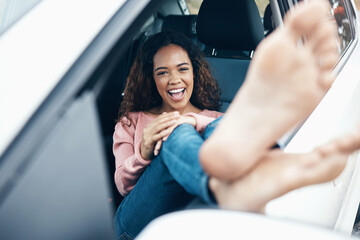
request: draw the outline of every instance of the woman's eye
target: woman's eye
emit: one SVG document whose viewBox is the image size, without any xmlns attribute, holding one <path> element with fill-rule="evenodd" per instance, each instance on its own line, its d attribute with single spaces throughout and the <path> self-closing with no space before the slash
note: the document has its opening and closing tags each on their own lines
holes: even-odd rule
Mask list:
<svg viewBox="0 0 360 240">
<path fill-rule="evenodd" d="M 156 75 L 159 76 L 166 74 L 166 71 L 159 71 L 159 73 L 158 71 Z"/>
<path fill-rule="evenodd" d="M 186 71 L 190 69 L 186 67 L 185 67 L 184 68 L 180 68 L 180 71 Z"/>
</svg>

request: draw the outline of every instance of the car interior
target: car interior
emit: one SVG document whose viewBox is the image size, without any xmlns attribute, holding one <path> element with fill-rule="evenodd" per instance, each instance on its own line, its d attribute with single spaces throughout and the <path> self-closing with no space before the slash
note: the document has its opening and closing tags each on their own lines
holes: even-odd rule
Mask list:
<svg viewBox="0 0 360 240">
<path fill-rule="evenodd" d="M 106 151 L 107 161 L 113 196 L 114 208 L 116 208 L 122 199 L 115 186 L 113 178 L 115 160 L 112 151 L 112 137 L 119 107 L 122 99 L 122 94 L 130 68 L 139 49 L 149 36 L 161 31 L 177 31 L 187 35 L 197 45 L 201 48 L 221 89 L 221 99 L 222 104 L 221 111 L 225 112 L 236 93 L 243 83 L 253 53 L 256 47 L 263 38 L 273 30 L 270 3 L 267 8 L 266 19 L 261 17 L 255 1 L 234 1 L 230 4 L 223 4 L 220 8 L 217 0 L 207 0 L 202 3 L 198 14 L 185 14 L 177 0 L 164 2 L 145 22 L 141 28 L 135 35 L 128 49 L 119 59 L 110 76 L 102 87 L 97 99 L 97 103 L 102 129 L 103 138 Z"/>
</svg>

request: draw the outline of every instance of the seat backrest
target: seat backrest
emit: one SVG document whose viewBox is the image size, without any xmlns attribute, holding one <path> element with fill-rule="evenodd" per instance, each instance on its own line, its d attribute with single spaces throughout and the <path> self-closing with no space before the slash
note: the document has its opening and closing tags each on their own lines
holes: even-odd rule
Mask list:
<svg viewBox="0 0 360 240">
<path fill-rule="evenodd" d="M 238 90 L 244 82 L 247 71 L 250 61 L 250 59 L 246 60 L 247 59 L 230 59 L 211 57 L 205 57 L 210 64 L 212 73 L 215 78 L 218 82 L 221 92 L 220 100 L 222 104 L 220 111 L 224 113 L 232 101 Z"/>
<path fill-rule="evenodd" d="M 191 39 L 194 43 L 200 47 L 203 51 L 205 47 L 204 44 L 199 41 L 197 37 L 196 28 L 197 15 L 169 15 L 164 18 L 161 31 L 173 31 L 180 32 L 184 34 Z"/>
<path fill-rule="evenodd" d="M 264 37 L 264 30 L 261 18 L 257 6 L 253 0 L 222 0 L 220 5 L 218 0 L 204 0 L 200 8 L 197 18 L 197 37 L 208 47 L 213 49 L 212 54 L 206 57 L 211 66 L 212 73 L 217 80 L 222 91 L 221 98 L 223 105 L 221 111 L 225 112 L 238 90 L 245 80 L 246 73 L 251 60 L 250 55 L 244 54 L 254 51 L 258 44 Z M 218 54 L 225 52 L 226 55 Z"/>
<path fill-rule="evenodd" d="M 162 26 L 162 31 L 174 31 L 181 32 L 188 36 L 188 37 L 192 39 L 192 38 L 196 37 L 196 21 L 197 15 L 169 15 L 164 18 L 164 20 Z"/>
</svg>

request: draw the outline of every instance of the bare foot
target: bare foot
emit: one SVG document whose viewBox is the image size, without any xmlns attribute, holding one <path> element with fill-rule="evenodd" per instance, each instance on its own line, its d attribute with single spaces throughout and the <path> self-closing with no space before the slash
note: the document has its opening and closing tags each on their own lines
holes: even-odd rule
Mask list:
<svg viewBox="0 0 360 240">
<path fill-rule="evenodd" d="M 349 154 L 360 148 L 360 130 L 353 134 L 348 134 L 341 138 L 335 139 L 328 143 L 317 148 L 312 152 L 304 154 L 287 154 L 277 150 L 269 151 L 250 173 L 233 182 L 228 182 L 212 178 L 209 185 L 214 194 L 219 206 L 225 208 L 248 211 L 258 212 L 262 212 L 269 201 L 281 196 L 290 191 L 304 186 L 326 182 L 334 179 L 342 172 L 346 164 Z"/>
<path fill-rule="evenodd" d="M 336 48 L 338 37 L 334 23 L 327 20 L 330 7 L 327 1 L 312 1 L 306 3 L 302 2 L 286 16 L 284 27 L 278 29 L 260 44 L 250 65 L 245 83 L 237 94 L 223 119 L 210 138 L 206 141 L 201 150 L 200 157 L 204 169 L 212 176 L 222 179 L 235 179 L 243 175 L 250 170 L 279 138 L 295 125 L 306 118 L 314 109 L 330 87 L 334 79 L 332 69 L 339 57 Z M 299 44 L 302 38 L 307 40 L 304 44 Z"/>
</svg>

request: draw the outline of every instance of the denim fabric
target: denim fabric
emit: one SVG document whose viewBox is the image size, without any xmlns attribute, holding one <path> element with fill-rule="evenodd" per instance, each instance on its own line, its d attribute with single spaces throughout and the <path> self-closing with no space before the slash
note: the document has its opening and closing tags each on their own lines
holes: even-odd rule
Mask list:
<svg viewBox="0 0 360 240">
<path fill-rule="evenodd" d="M 210 136 L 220 119 L 216 119 L 215 121 L 208 125 L 203 134 L 204 138 L 189 124 L 183 124 L 177 127 L 163 144 L 159 155 L 153 159 L 129 194 L 123 200 L 118 208 L 114 220 L 116 235 L 121 240 L 125 235 L 130 239 L 136 237 L 141 230 L 153 219 L 164 214 L 185 208 L 194 198 L 198 197 L 203 201 L 210 204 L 213 203 L 213 198 L 208 188 L 208 177 L 204 172 L 200 164 L 198 157 L 199 149 L 206 138 Z"/>
</svg>

